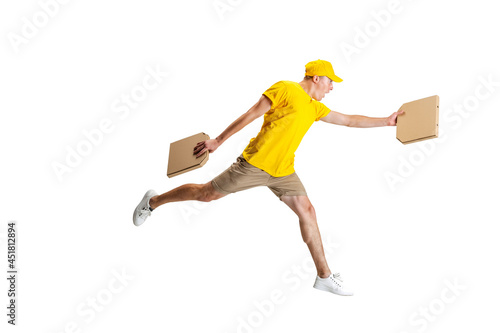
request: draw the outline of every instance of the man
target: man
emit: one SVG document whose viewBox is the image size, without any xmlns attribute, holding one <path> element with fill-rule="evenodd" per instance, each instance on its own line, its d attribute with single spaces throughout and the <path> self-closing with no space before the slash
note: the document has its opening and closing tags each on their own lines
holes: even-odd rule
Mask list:
<svg viewBox="0 0 500 333">
<path fill-rule="evenodd" d="M 235 163 L 207 184 L 186 184 L 160 195 L 151 189 L 146 193 L 134 212 L 133 220 L 135 225 L 141 225 L 154 209 L 164 204 L 177 201 L 194 200 L 207 202 L 221 198 L 228 194 L 259 186 L 268 186 L 274 194 L 297 214 L 303 240 L 307 244 L 317 270 L 317 275 L 314 288 L 342 295 L 354 294 L 345 286 L 338 273 L 332 274 L 327 264 L 318 227 L 314 208 L 308 198 L 306 191 L 294 169 L 294 154 L 306 132 L 314 122 L 320 120 L 334 124 L 355 127 L 395 126 L 398 115 L 404 111 L 399 111 L 386 118 L 376 118 L 354 115 L 347 115 L 332 111 L 320 102 L 333 88 L 333 83 L 342 81 L 334 72 L 330 62 L 322 60 L 308 62 L 304 79 L 299 83 L 288 81 L 279 81 L 264 92 L 258 102 L 225 129 L 217 138 L 199 142 L 194 149 L 194 154 L 200 156 L 205 152 L 213 153 L 223 142 L 260 116 L 264 115 L 264 123 L 256 137 L 251 139 L 249 144 Z"/>
</svg>

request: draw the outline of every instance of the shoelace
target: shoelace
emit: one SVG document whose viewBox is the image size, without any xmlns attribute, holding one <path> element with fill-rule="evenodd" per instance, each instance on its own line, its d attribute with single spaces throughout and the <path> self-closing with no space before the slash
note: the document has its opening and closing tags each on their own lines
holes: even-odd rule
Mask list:
<svg viewBox="0 0 500 333">
<path fill-rule="evenodd" d="M 342 283 L 343 281 L 340 276 L 340 273 L 334 273 L 333 276 L 334 278 L 340 280 Z"/>
<path fill-rule="evenodd" d="M 139 215 L 142 219 L 142 217 L 146 218 L 150 216 L 151 215 L 151 211 L 147 208 L 146 207 L 142 209 L 141 209 L 139 213 Z"/>
<path fill-rule="evenodd" d="M 342 285 L 337 282 L 336 280 L 338 280 L 342 282 L 344 281 L 340 278 L 340 273 L 333 273 L 330 277 L 331 280 L 340 288 L 342 288 Z"/>
</svg>

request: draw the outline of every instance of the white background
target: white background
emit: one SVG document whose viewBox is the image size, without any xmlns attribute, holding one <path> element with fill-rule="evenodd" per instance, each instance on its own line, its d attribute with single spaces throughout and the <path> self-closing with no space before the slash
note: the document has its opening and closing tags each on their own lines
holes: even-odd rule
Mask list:
<svg viewBox="0 0 500 333">
<path fill-rule="evenodd" d="M 254 1 L 70 1 L 64 4 L 23 0 L 1 4 L 0 84 L 1 200 L 1 269 L 7 271 L 6 235 L 7 221 L 16 220 L 18 225 L 18 326 L 7 325 L 7 280 L 0 282 L 2 330 L 25 332 L 302 332 L 306 331 L 385 332 L 498 331 L 498 242 L 498 135 L 500 82 L 498 36 L 500 25 L 491 1 L 462 2 L 401 0 L 394 8 L 390 1 Z M 208 204 L 189 202 L 164 205 L 139 229 L 132 224 L 132 211 L 148 188 L 163 192 L 185 183 L 205 183 L 230 165 L 262 126 L 260 118 L 224 143 L 201 169 L 170 179 L 166 175 L 169 143 L 202 131 L 214 138 L 255 103 L 263 91 L 278 80 L 302 80 L 306 62 L 318 59 L 331 60 L 337 75 L 344 79 L 322 102 L 330 108 L 343 113 L 387 117 L 405 102 L 437 94 L 440 98 L 440 138 L 421 144 L 402 145 L 395 137 L 395 127 L 361 129 L 314 123 L 296 153 L 295 167 L 315 207 L 331 270 L 340 272 L 356 294 L 352 297 L 342 297 L 312 289 L 316 272 L 310 269 L 308 247 L 302 242 L 296 216 L 266 188 L 248 190 Z M 127 114 L 113 112 L 123 96 L 139 90 L 149 67 L 169 74 Z M 58 177 L 53 164 L 65 164 L 69 149 L 75 149 L 86 146 L 88 154 Z M 89 146 L 83 131 L 93 132 L 105 118 L 112 122 L 112 131 L 94 137 L 96 144 Z M 51 3 L 52 17 L 42 13 L 44 3 Z M 273 293 L 281 294 L 278 304 L 270 305 Z M 387 175 L 401 177 L 391 187 Z M 358 51 L 349 55 L 342 50 L 348 45 Z M 214 8 L 217 3 L 227 5 L 225 12 Z M 25 26 L 36 21 L 35 31 Z M 125 283 L 115 278 L 124 273 Z"/>
</svg>

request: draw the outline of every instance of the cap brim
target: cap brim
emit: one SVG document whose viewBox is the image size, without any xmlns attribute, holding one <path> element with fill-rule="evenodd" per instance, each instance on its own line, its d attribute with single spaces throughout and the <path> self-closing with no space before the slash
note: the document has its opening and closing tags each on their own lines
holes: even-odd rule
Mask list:
<svg viewBox="0 0 500 333">
<path fill-rule="evenodd" d="M 344 80 L 339 77 L 335 75 L 332 75 L 334 76 L 329 78 L 335 82 L 341 82 Z"/>
</svg>

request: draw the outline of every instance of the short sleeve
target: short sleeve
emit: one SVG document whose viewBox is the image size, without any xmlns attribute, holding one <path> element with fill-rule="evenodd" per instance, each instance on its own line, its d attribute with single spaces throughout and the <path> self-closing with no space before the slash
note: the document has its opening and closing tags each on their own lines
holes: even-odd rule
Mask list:
<svg viewBox="0 0 500 333">
<path fill-rule="evenodd" d="M 326 107 L 323 103 L 319 102 L 316 102 L 316 113 L 317 115 L 315 121 L 319 121 L 322 118 L 329 114 L 330 110 L 330 109 Z"/>
<path fill-rule="evenodd" d="M 272 104 L 271 108 L 274 109 L 278 107 L 279 107 L 285 103 L 286 95 L 286 89 L 285 84 L 281 81 L 279 81 L 266 90 L 263 94 L 271 100 Z"/>
</svg>

